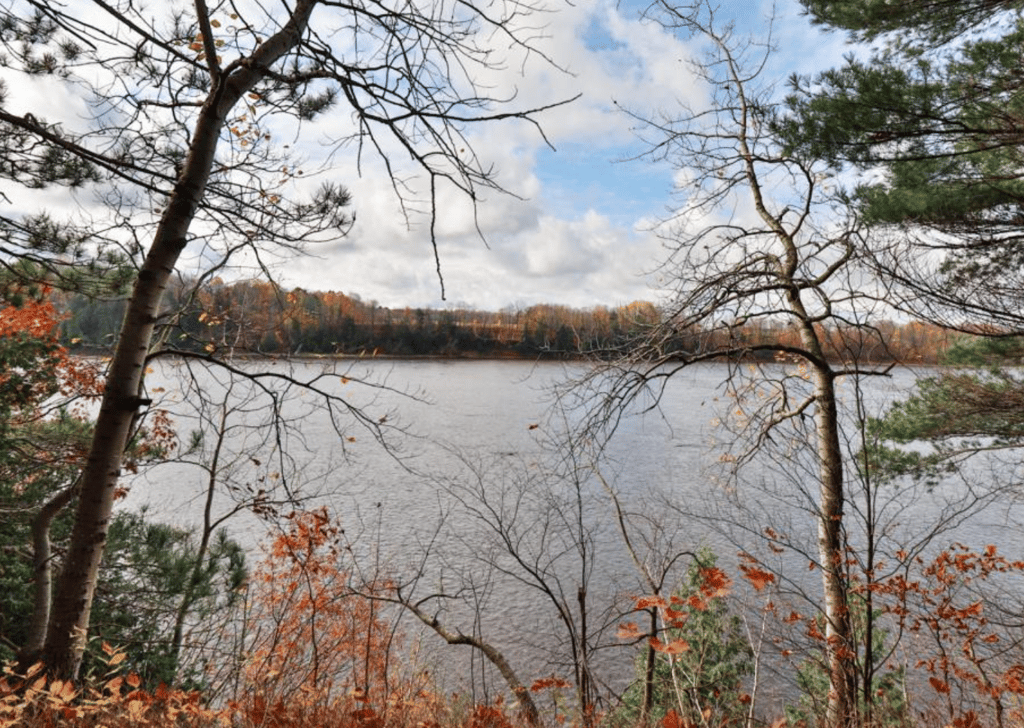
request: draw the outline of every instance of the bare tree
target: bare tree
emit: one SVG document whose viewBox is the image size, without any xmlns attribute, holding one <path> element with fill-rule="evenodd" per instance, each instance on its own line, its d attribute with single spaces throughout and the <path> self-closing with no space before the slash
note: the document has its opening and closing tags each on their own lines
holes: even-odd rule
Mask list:
<svg viewBox="0 0 1024 728">
<path fill-rule="evenodd" d="M 659 519 L 652 519 L 646 514 L 629 513 L 624 507 L 618 494 L 599 472 L 595 471 L 595 475 L 605 489 L 614 507 L 617 527 L 625 548 L 639 576 L 647 595 L 662 600 L 675 584 L 674 574 L 678 562 L 685 556 L 696 563 L 698 556 L 693 551 L 678 551 L 673 546 L 671 537 L 666 536 L 664 522 Z M 648 638 L 644 650 L 644 674 L 640 709 L 637 721 L 640 726 L 650 726 L 655 696 L 655 675 L 657 651 Z M 646 609 L 649 622 L 645 637 L 653 637 L 662 633 L 664 621 L 657 607 L 650 607 Z M 642 525 L 638 527 L 635 522 L 639 520 Z"/>
<path fill-rule="evenodd" d="M 538 594 L 547 607 L 553 607 L 556 617 L 549 633 L 538 625 L 537 634 L 546 641 L 559 634 L 563 637 L 556 665 L 571 672 L 582 720 L 587 724 L 595 718 L 603 684 L 593 661 L 614 621 L 611 602 L 602 603 L 590 589 L 599 558 L 593 519 L 597 511 L 589 470 L 570 457 L 560 472 L 550 463 L 540 468 L 505 461 L 488 466 L 464 460 L 467 471 L 440 484 L 454 501 L 453 512 L 472 526 L 463 534 L 453 534 L 471 548 L 478 563 L 515 585 Z M 552 473 L 539 472 L 550 466 Z"/>
<path fill-rule="evenodd" d="M 452 625 L 452 617 L 442 617 L 451 601 L 468 599 L 480 608 L 487 586 L 481 588 L 469 578 L 454 593 L 442 590 L 426 594 L 416 594 L 417 588 L 428 573 L 428 562 L 438 555 L 433 552 L 437 537 L 445 523 L 442 517 L 431 541 L 421 551 L 418 565 L 413 573 L 404 575 L 400 582 L 395 582 L 383 593 L 370 591 L 369 587 L 376 579 L 357 572 L 359 581 L 354 590 L 365 598 L 398 605 L 413 615 L 449 645 L 470 647 L 481 654 L 499 673 L 516 700 L 527 725 L 538 727 L 543 725 L 541 715 L 529 689 L 502 650 L 479 632 L 479 612 L 472 618 L 473 628 L 467 631 Z"/>
<path fill-rule="evenodd" d="M 911 671 L 916 637 L 908 633 L 898 616 L 904 606 L 892 598 L 898 584 L 912 577 L 920 561 L 977 531 L 969 526 L 979 514 L 1013 501 L 1005 475 L 992 472 L 983 485 L 953 473 L 940 482 L 906 476 L 895 477 L 876 465 L 871 454 L 876 443 L 867 425 L 872 405 L 855 380 L 840 384 L 842 449 L 845 464 L 845 508 L 843 528 L 847 549 L 843 567 L 851 606 L 852 648 L 849 667 L 854 677 L 857 719 L 864 723 L 904 719 L 911 714 L 905 688 L 915 684 Z M 818 690 L 817 677 L 829 674 L 819 612 L 821 563 L 815 537 L 819 511 L 816 452 L 793 445 L 789 436 L 784 447 L 775 447 L 786 433 L 778 430 L 761 447 L 738 484 L 730 471 L 725 482 L 709 478 L 714 485 L 700 498 L 681 501 L 664 492 L 664 511 L 684 523 L 698 524 L 748 558 L 746 565 L 773 575 L 769 649 L 773 654 L 766 667 L 776 672 L 775 680 L 792 683 L 795 676 L 811 676 L 797 710 L 805 714 L 824 715 L 828 694 Z M 898 383 L 911 380 L 905 371 Z M 807 430 L 798 439 L 811 437 Z M 1008 603 L 1004 596 L 994 602 Z"/>
<path fill-rule="evenodd" d="M 5 93 L 0 94 L 1 174 L 12 183 L 7 195 L 25 197 L 26 215 L 0 218 L 0 264 L 20 277 L 107 290 L 127 286 L 132 292 L 109 370 L 88 461 L 78 482 L 74 531 L 57 586 L 40 657 L 53 675 L 75 677 L 87 634 L 92 598 L 126 446 L 149 400 L 143 393 L 144 372 L 156 329 L 169 313 L 161 309 L 164 290 L 183 258 L 208 262 L 204 276 L 223 270 L 242 251 L 258 269 L 308 243 L 343 235 L 352 223 L 347 190 L 327 182 L 305 200 L 291 190 L 302 168 L 274 138 L 279 131 L 298 133 L 302 122 L 332 109 L 353 123 L 339 139 L 379 155 L 403 201 L 413 195 L 400 160 L 411 159 L 426 178 L 431 210 L 437 185 L 451 184 L 476 201 L 482 188 L 497 188 L 491 171 L 472 151 L 464 130 L 477 122 L 517 119 L 535 124 L 532 110 L 510 108 L 476 89 L 478 71 L 493 67 L 495 37 L 511 48 L 530 53 L 529 3 L 513 2 L 482 5 L 442 0 L 424 4 L 337 3 L 332 0 L 300 0 L 292 5 L 193 2 L 156 13 L 126 0 L 73 7 L 19 0 L 0 11 L 0 38 L 9 77 L 34 89 L 55 82 L 87 113 L 87 121 L 51 120 L 31 108 L 13 109 Z M 57 222 L 23 192 L 51 183 L 95 191 L 101 206 L 66 221 Z"/>
<path fill-rule="evenodd" d="M 600 488 L 588 469 L 546 454 L 537 461 L 522 460 L 509 453 L 481 459 L 455 450 L 454 472 L 427 480 L 438 493 L 440 516 L 429 535 L 406 535 L 400 566 L 384 572 L 394 591 L 385 598 L 398 603 L 449 644 L 472 646 L 474 655 L 483 659 L 479 676 L 473 671 L 473 690 L 491 678 L 485 666 L 495 668 L 531 724 L 542 719 L 536 698 L 527 694 L 532 679 L 553 688 L 572 687 L 572 703 L 581 721 L 593 722 L 610 690 L 606 663 L 599 658 L 603 650 L 622 650 L 623 644 L 612 635 L 621 615 L 613 589 L 606 582 L 594 589 L 594 575 L 610 569 L 604 559 L 621 551 L 599 542 L 600 520 L 607 510 L 602 507 Z M 372 583 L 380 568 L 373 554 L 361 569 L 363 584 Z M 525 654 L 531 660 L 527 666 L 513 664 Z M 384 564 L 396 559 L 385 553 Z M 560 703 L 559 711 L 564 712 L 568 704 Z"/>
<path fill-rule="evenodd" d="M 849 605 L 850 586 L 845 567 L 849 545 L 844 531 L 846 474 L 836 380 L 867 375 L 851 354 L 877 303 L 864 285 L 856 259 L 859 225 L 843 199 L 831 193 L 824 165 L 788 152 L 769 130 L 777 103 L 773 87 L 761 78 L 771 47 L 737 37 L 729 24 L 720 23 L 712 4 L 679 5 L 666 0 L 651 5 L 646 16 L 670 31 L 693 40 L 706 55 L 691 67 L 708 95 L 707 107 L 664 112 L 654 117 L 631 111 L 649 148 L 643 156 L 671 163 L 684 181 L 677 190 L 681 204 L 660 229 L 670 253 L 658 272 L 670 291 L 659 322 L 651 326 L 628 355 L 595 370 L 572 393 L 589 412 L 583 426 L 590 435 L 608 436 L 631 407 L 656 407 L 665 386 L 683 368 L 699 362 L 723 360 L 730 364 L 723 428 L 735 436 L 727 457 L 734 477 L 764 449 L 774 447 L 783 459 L 806 447 L 813 453 L 807 475 L 815 485 L 812 505 L 817 526 L 815 560 L 821 568 L 825 646 L 829 684 L 826 724 L 833 728 L 852 725 L 856 718 L 855 644 Z M 749 342 L 744 338 L 743 325 L 761 320 L 781 333 L 775 341 Z"/>
<path fill-rule="evenodd" d="M 288 406 L 288 388 L 305 388 L 284 380 L 268 386 L 243 374 L 214 365 L 186 361 L 172 370 L 178 390 L 173 393 L 180 403 L 172 404 L 174 427 L 179 428 L 177 453 L 146 473 L 157 483 L 177 482 L 186 488 L 193 483 L 199 516 L 192 529 L 197 535 L 194 559 L 181 599 L 175 608 L 168 652 L 177 673 L 204 658 L 209 658 L 208 633 L 189 641 L 194 625 L 189 623 L 191 607 L 203 582 L 207 555 L 218 533 L 225 533 L 228 526 L 244 529 L 244 518 L 277 524 L 283 509 L 301 509 L 311 499 L 320 495 L 319 482 L 331 469 L 331 455 L 318 455 L 318 473 L 311 473 L 307 464 L 313 453 L 303 452 L 300 431 L 301 415 L 280 411 Z"/>
</svg>

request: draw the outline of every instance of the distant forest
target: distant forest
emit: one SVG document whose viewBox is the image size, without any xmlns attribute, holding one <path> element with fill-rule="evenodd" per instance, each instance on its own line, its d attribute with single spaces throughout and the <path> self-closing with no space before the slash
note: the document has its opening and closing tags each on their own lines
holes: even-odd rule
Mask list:
<svg viewBox="0 0 1024 728">
<path fill-rule="evenodd" d="M 353 294 L 308 291 L 298 288 L 288 291 L 261 281 L 224 282 L 217 278 L 205 287 L 178 286 L 167 292 L 166 309 L 175 313 L 162 322 L 166 345 L 188 351 L 205 351 L 226 354 L 475 357 L 536 358 L 572 358 L 621 354 L 634 338 L 659 321 L 660 312 L 651 302 L 638 301 L 615 307 L 601 306 L 585 309 L 541 303 L 521 309 L 509 307 L 496 312 L 460 307 L 441 309 L 384 307 Z M 957 337 L 949 331 L 919 322 L 897 324 L 883 321 L 869 329 L 825 329 L 833 358 L 869 362 L 938 363 Z M 124 314 L 125 300 L 94 300 L 83 295 L 54 292 L 54 303 L 64 315 L 61 339 L 73 352 L 98 353 L 110 350 Z M 751 323 L 716 328 L 712 331 L 682 330 L 666 345 L 670 351 L 693 353 L 721 346 L 728 337 L 735 345 L 751 348 L 750 358 L 756 358 L 758 344 L 796 341 L 797 332 L 784 321 L 759 319 Z"/>
</svg>

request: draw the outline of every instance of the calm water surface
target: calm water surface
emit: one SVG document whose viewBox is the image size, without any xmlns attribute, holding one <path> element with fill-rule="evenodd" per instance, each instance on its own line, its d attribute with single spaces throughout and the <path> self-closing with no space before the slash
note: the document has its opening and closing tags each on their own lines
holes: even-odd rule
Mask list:
<svg viewBox="0 0 1024 728">
<path fill-rule="evenodd" d="M 365 569 L 407 581 L 420 574 L 414 593 L 421 596 L 471 585 L 481 610 L 478 620 L 468 602 L 433 602 L 450 627 L 479 632 L 506 652 L 526 681 L 566 669 L 550 656 L 562 634 L 553 605 L 530 585 L 477 514 L 491 507 L 521 537 L 526 560 L 547 570 L 549 584 L 573 605 L 582 573 L 587 576 L 591 627 L 607 625 L 602 642 L 615 645 L 614 628 L 629 597 L 646 591 L 624 547 L 605 486 L 584 466 L 578 482 L 551 477 L 558 466 L 546 442 L 560 435 L 565 423 L 550 414 L 550 386 L 582 372 L 578 365 L 508 361 L 429 361 L 342 362 L 318 384 L 384 426 L 394 448 L 390 452 L 345 414 L 332 421 L 348 426 L 341 436 L 315 396 L 296 392 L 279 406 L 292 423 L 284 441 L 286 459 L 264 431 L 238 427 L 225 440 L 234 454 L 232 482 L 240 494 L 280 484 L 282 476 L 337 512 Z M 624 508 L 635 516 L 637 544 L 644 534 L 668 554 L 712 545 L 727 569 L 735 565 L 738 551 L 764 552 L 759 533 L 766 524 L 783 531 L 797 546 L 781 555 L 764 554 L 791 575 L 791 586 L 815 594 L 817 575 L 808 575 L 806 553 L 813 552 L 814 522 L 799 491 L 807 482 L 798 466 L 754 460 L 739 483 L 723 482 L 716 443 L 724 438 L 716 424 L 727 401 L 720 387 L 729 370 L 713 363 L 677 374 L 657 411 L 625 419 L 598 464 L 602 478 L 619 494 Z M 273 401 L 238 385 L 228 394 L 227 378 L 199 371 L 193 386 L 182 385 L 183 366 L 164 363 L 151 379 L 182 434 L 203 426 L 196 412 L 197 387 L 209 398 L 230 404 L 236 422 L 262 425 Z M 163 519 L 189 526 L 198 522 L 207 476 L 193 464 L 158 466 L 139 476 L 126 505 L 147 505 Z M 883 493 L 885 523 L 892 542 L 913 540 L 943 511 L 944 499 L 959 486 L 949 483 L 937 489 Z M 468 648 L 442 646 L 436 635 L 423 634 L 423 657 L 446 682 L 458 684 L 479 668 Z M 949 538 L 984 544 L 1006 534 L 1017 544 L 1016 510 L 1004 504 L 959 527 Z M 903 369 L 866 382 L 865 398 L 870 412 L 910 390 L 917 374 Z M 620 650 L 607 650 L 599 666 L 608 680 L 620 686 L 631 674 L 631 658 Z M 243 512 L 228 522 L 232 535 L 254 549 L 266 528 Z M 270 370 L 297 378 L 312 377 L 331 364 L 305 361 L 273 363 Z M 222 491 L 216 505 L 223 513 L 232 502 Z M 572 526 L 582 524 L 587 537 L 572 539 Z M 210 435 L 197 453 L 211 451 Z M 216 408 L 207 414 L 210 422 L 219 421 Z M 578 558 L 583 542 L 588 560 Z M 751 604 L 756 597 L 738 591 Z"/>
</svg>

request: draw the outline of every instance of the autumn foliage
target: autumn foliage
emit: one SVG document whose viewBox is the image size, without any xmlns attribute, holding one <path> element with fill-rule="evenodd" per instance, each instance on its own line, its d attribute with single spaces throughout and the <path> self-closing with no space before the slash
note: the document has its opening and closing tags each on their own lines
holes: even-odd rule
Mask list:
<svg viewBox="0 0 1024 728">
<path fill-rule="evenodd" d="M 249 352 L 268 354 L 302 353 L 415 356 L 422 355 L 520 357 L 559 357 L 609 353 L 623 347 L 662 320 L 657 306 L 638 300 L 624 305 L 578 308 L 554 304 L 537 304 L 522 309 L 482 310 L 460 307 L 442 309 L 402 307 L 390 308 L 337 291 L 282 290 L 271 283 L 255 280 L 226 283 L 217 278 L 197 291 L 170 289 L 182 311 L 171 339 L 177 347 L 226 355 Z M 956 340 L 948 330 L 920 322 L 895 323 L 883 320 L 869 330 L 861 327 L 839 328 L 818 326 L 818 332 L 829 357 L 837 361 L 936 363 Z M 678 329 L 668 347 L 688 351 L 749 348 L 749 358 L 772 358 L 766 347 L 799 345 L 799 332 L 785 321 L 767 319 L 726 326 Z M 59 305 L 70 313 L 64 327 L 65 338 L 93 349 L 108 346 L 124 312 L 121 302 L 94 302 L 63 293 Z"/>
<path fill-rule="evenodd" d="M 980 725 L 978 715 L 990 715 L 995 726 L 1020 725 L 1024 722 L 1024 667 L 1020 660 L 1022 641 L 1015 609 L 985 598 L 985 585 L 1000 576 L 1017 581 L 1024 572 L 1024 561 L 1003 556 L 993 544 L 978 552 L 962 544 L 955 544 L 928 560 L 920 557 L 913 559 L 916 575 L 896 575 L 876 586 L 876 591 L 891 600 L 887 609 L 913 645 L 914 667 L 924 671 L 929 685 L 940 698 L 951 725 Z"/>
<path fill-rule="evenodd" d="M 85 686 L 76 685 L 70 681 L 50 680 L 42 674 L 38 665 L 23 676 L 16 675 L 8 667 L 0 681 L 0 728 L 56 728 L 60 726 L 104 726 L 108 728 L 133 728 L 137 726 L 218 725 L 221 715 L 203 705 L 200 693 L 168 689 L 164 685 L 152 693 L 140 689 L 141 680 L 136 674 L 122 674 L 128 655 L 104 643 L 103 648 L 107 670 L 105 675 Z"/>
<path fill-rule="evenodd" d="M 18 305 L 8 305 L 0 309 L 0 439 L 0 464 L 11 468 L 2 475 L 15 489 L 23 489 L 28 481 L 40 475 L 79 464 L 85 456 L 85 439 L 71 435 L 70 429 L 59 430 L 59 436 L 45 436 L 47 425 L 62 416 L 67 422 L 87 423 L 88 406 L 102 394 L 103 386 L 101 366 L 98 362 L 72 356 L 58 341 L 60 318 L 47 294 L 44 290 L 38 297 L 28 298 Z M 34 437 L 23 437 L 30 432 Z"/>
<path fill-rule="evenodd" d="M 378 603 L 354 592 L 341 565 L 346 562 L 342 531 L 323 509 L 289 515 L 286 530 L 274 539 L 263 562 L 252 577 L 249 624 L 241 686 L 230 705 L 255 725 L 262 725 L 271 715 L 275 724 L 328 726 L 328 716 L 347 715 L 357 721 L 370 718 L 371 706 L 386 704 L 380 699 L 387 688 L 387 660 L 394 636 L 389 624 L 379 613 Z"/>
<path fill-rule="evenodd" d="M 440 693 L 426 678 L 408 671 L 396 649 L 401 640 L 390 615 L 373 596 L 389 592 L 387 582 L 355 586 L 343 530 L 325 509 L 288 515 L 283 529 L 266 545 L 264 559 L 247 585 L 243 641 L 234 664 L 233 691 L 212 705 L 207 694 L 165 687 L 144 691 L 123 650 L 103 645 L 105 673 L 82 684 L 49 680 L 36 671 L 19 677 L 9 667 L 0 681 L 0 728 L 50 728 L 73 725 L 125 728 L 174 725 L 297 728 L 514 728 L 519 724 L 503 701 L 474 705 Z M 872 588 L 910 644 L 925 687 L 946 706 L 939 725 L 961 728 L 1020 725 L 1024 718 L 1019 707 L 1024 696 L 1024 668 L 1012 657 L 1020 647 L 1019 639 L 979 596 L 976 587 L 999 575 L 1014 577 L 1024 572 L 1024 561 L 1007 559 L 993 546 L 977 552 L 957 544 L 929 559 L 915 558 L 916 576 L 896 575 Z M 647 645 L 670 661 L 697 650 L 693 621 L 734 592 L 733 581 L 720 567 L 698 568 L 696 587 L 686 593 L 637 597 L 632 604 L 636 613 L 658 611 L 661 628 L 653 635 L 630 621 L 620 625 L 619 638 Z M 657 722 L 658 728 L 717 728 L 735 724 L 708 708 L 698 714 L 671 706 Z M 739 569 L 754 590 L 763 591 L 776 580 L 771 573 L 748 557 Z M 531 690 L 565 690 L 571 684 L 556 676 L 537 678 Z M 793 614 L 780 622 L 802 624 L 813 620 Z M 741 713 L 752 697 L 744 691 L 737 696 Z M 925 696 L 918 696 L 918 706 L 936 704 Z"/>
<path fill-rule="evenodd" d="M 470 706 L 437 693 L 424 675 L 406 672 L 394 649 L 400 636 L 373 596 L 374 590 L 387 590 L 385 583 L 356 592 L 346 568 L 344 533 L 324 509 L 288 515 L 285 528 L 267 546 L 264 560 L 251 578 L 241 624 L 240 650 L 210 668 L 211 683 L 230 688 L 222 700 L 213 706 L 205 693 L 160 687 L 153 691 L 141 690 L 141 678 L 125 669 L 130 664 L 125 653 L 104 645 L 108 670 L 104 676 L 82 685 L 49 680 L 35 668 L 26 676 L 18 676 L 9 667 L 0 685 L 0 728 L 50 728 L 60 725 L 106 726 L 112 728 L 173 725 L 296 728 L 369 728 L 458 726 L 462 728 L 513 728 L 502 702 Z"/>
<path fill-rule="evenodd" d="M 9 415 L 15 422 L 28 420 L 38 416 L 38 406 L 50 396 L 59 393 L 66 397 L 94 398 L 102 392 L 102 385 L 97 369 L 85 360 L 71 357 L 65 347 L 60 345 L 57 338 L 60 320 L 51 301 L 44 296 L 26 301 L 20 305 L 7 305 L 0 311 L 0 402 L 10 408 Z"/>
<path fill-rule="evenodd" d="M 235 647 L 209 668 L 207 692 L 160 687 L 146 691 L 123 650 L 103 644 L 100 661 L 107 671 L 80 684 L 46 678 L 36 667 L 21 676 L 8 666 L 0 680 L 0 728 L 49 728 L 61 725 L 124 727 L 170 725 L 302 728 L 514 728 L 512 708 L 501 701 L 476 705 L 440 693 L 427 674 L 404 663 L 388 579 L 379 574 L 369 579 L 357 573 L 344 530 L 326 509 L 292 513 L 284 518 L 247 585 L 242 613 L 216 639 Z M 906 667 L 917 671 L 918 700 L 946 725 L 957 728 L 1024 725 L 1024 666 L 1018 658 L 1024 639 L 1012 613 L 985 599 L 986 587 L 1000 577 L 1019 583 L 1024 562 L 1006 557 L 993 545 L 977 551 L 956 543 L 932 557 L 908 559 L 908 569 L 866 587 L 914 657 Z M 657 722 L 661 728 L 722 728 L 744 718 L 752 696 L 744 690 L 732 694 L 733 712 L 713 702 L 725 683 L 703 684 L 697 671 L 714 667 L 699 658 L 700 622 L 711 616 L 733 592 L 733 581 L 720 567 L 694 565 L 692 589 L 668 595 L 646 595 L 633 600 L 632 612 L 656 616 L 650 628 L 629 620 L 619 625 L 618 638 L 656 652 L 676 674 L 674 705 Z M 25 428 L 46 421 L 59 406 L 73 409 L 84 423 L 84 404 L 94 400 L 102 386 L 96 365 L 71 356 L 57 341 L 58 315 L 46 299 L 0 309 L 0 399 L 6 407 L 3 428 Z M 165 415 L 157 412 L 129 455 L 135 459 L 169 446 L 173 433 Z M 773 589 L 778 577 L 749 554 L 740 554 L 739 573 L 756 593 Z M 765 612 L 776 616 L 780 624 L 802 627 L 802 637 L 819 644 L 824 640 L 817 617 L 776 611 L 770 600 Z M 531 690 L 562 694 L 571 684 L 555 675 L 534 679 Z M 564 706 L 555 705 L 555 720 L 564 723 Z M 77 455 L 65 449 L 59 456 L 73 464 Z M 689 686 L 679 683 L 679 674 L 693 679 Z"/>
<path fill-rule="evenodd" d="M 18 305 L 8 305 L 0 310 L 0 433 L 8 443 L 17 440 L 21 445 L 16 449 L 22 466 L 15 476 L 5 475 L 8 480 L 22 481 L 19 487 L 37 471 L 52 474 L 55 468 L 64 470 L 80 466 L 86 455 L 91 423 L 91 407 L 103 394 L 105 361 L 74 356 L 58 340 L 62 317 L 56 310 L 49 291 L 44 289 L 39 296 L 27 298 Z M 146 414 L 128 451 L 124 467 L 133 472 L 140 461 L 159 457 L 175 446 L 175 435 L 169 415 L 162 409 L 152 408 Z M 53 427 L 59 421 L 64 427 Z"/>
</svg>

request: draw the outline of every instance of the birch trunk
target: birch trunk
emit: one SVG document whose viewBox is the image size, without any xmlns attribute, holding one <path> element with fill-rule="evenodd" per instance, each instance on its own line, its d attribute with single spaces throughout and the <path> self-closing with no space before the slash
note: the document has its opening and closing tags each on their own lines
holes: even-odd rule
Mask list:
<svg viewBox="0 0 1024 728">
<path fill-rule="evenodd" d="M 838 416 L 833 373 L 823 366 L 816 371 L 816 420 L 820 486 L 818 536 L 819 560 L 821 564 L 825 607 L 825 649 L 828 663 L 829 687 L 826 723 L 830 728 L 840 728 L 854 725 L 856 703 L 854 686 L 855 674 L 851 664 L 854 655 L 852 628 L 845 574 L 845 541 L 843 529 L 844 494 L 844 475 L 838 428 Z"/>
</svg>

